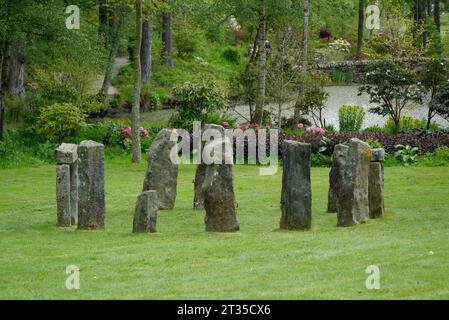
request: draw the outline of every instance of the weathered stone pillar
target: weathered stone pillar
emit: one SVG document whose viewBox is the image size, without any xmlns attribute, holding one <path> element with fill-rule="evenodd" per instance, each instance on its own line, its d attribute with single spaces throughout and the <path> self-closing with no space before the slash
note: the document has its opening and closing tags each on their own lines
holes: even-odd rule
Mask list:
<svg viewBox="0 0 449 320">
<path fill-rule="evenodd" d="M 358 139 L 350 139 L 347 161 L 345 166 L 344 175 L 342 182 L 342 187 L 339 194 L 338 219 L 338 226 L 343 227 L 348 227 L 357 224 L 366 222 L 369 218 L 368 182 L 369 170 L 372 154 L 371 149 L 368 144 Z"/>
<path fill-rule="evenodd" d="M 283 170 L 282 189 L 281 204 L 282 214 L 280 224 L 280 229 L 299 230 L 307 230 L 311 228 L 312 220 L 312 198 L 310 173 L 311 161 L 311 145 L 294 141 L 284 141 L 283 146 Z"/>
<path fill-rule="evenodd" d="M 71 225 L 70 195 L 70 165 L 58 165 L 56 171 L 56 182 L 57 204 L 57 226 L 62 227 L 70 227 Z"/>
<path fill-rule="evenodd" d="M 341 144 L 335 146 L 332 158 L 332 166 L 329 177 L 329 182 L 328 205 L 328 213 L 338 213 L 338 195 L 341 188 L 342 181 L 344 174 L 344 170 L 349 147 Z"/>
<path fill-rule="evenodd" d="M 55 151 L 55 159 L 58 165 L 57 172 L 57 189 L 58 223 L 59 226 L 65 226 L 76 225 L 78 220 L 78 162 L 77 145 L 62 143 Z M 68 210 L 68 218 L 71 221 L 67 221 L 67 216 L 61 221 L 61 215 L 64 211 Z M 67 180 L 69 184 L 67 188 L 65 184 Z"/>
<path fill-rule="evenodd" d="M 371 219 L 379 218 L 383 217 L 385 211 L 384 200 L 384 170 L 382 162 L 385 160 L 385 149 L 373 149 L 372 151 L 373 155 L 369 173 L 369 214 Z"/>
<path fill-rule="evenodd" d="M 75 227 L 78 223 L 78 187 L 79 183 L 78 168 L 78 160 L 76 160 L 70 167 L 70 195 L 71 217 L 71 224 Z"/>
<path fill-rule="evenodd" d="M 225 146 L 231 144 L 226 138 L 224 128 L 220 126 L 208 126 L 209 129 L 213 129 L 219 135 L 220 143 L 214 140 L 215 146 L 209 154 L 214 160 L 212 164 L 206 165 L 205 176 L 202 189 L 204 197 L 204 205 L 206 213 L 205 219 L 206 231 L 211 232 L 235 232 L 240 229 L 237 217 L 236 202 L 234 191 L 234 182 L 232 158 L 232 148 L 226 150 Z"/>
<path fill-rule="evenodd" d="M 202 153 L 207 144 L 202 140 L 202 136 L 195 136 L 195 131 L 193 139 L 198 139 L 197 143 L 202 149 L 198 150 L 200 157 L 200 163 L 197 165 L 195 174 L 194 185 L 194 201 L 193 206 L 195 210 L 200 210 L 204 209 L 204 202 L 203 185 L 205 178 L 206 171 L 207 165 L 203 163 Z M 220 126 L 216 125 L 212 125 L 208 124 L 210 125 L 205 125 L 201 128 L 201 132 L 204 132 L 209 129 L 214 129 L 223 132 L 224 128 Z"/>
<path fill-rule="evenodd" d="M 157 227 L 156 229 L 157 222 L 158 200 L 156 191 L 147 191 L 138 196 L 135 212 L 133 224 L 133 233 L 153 233 L 157 232 Z"/>
<path fill-rule="evenodd" d="M 202 186 L 204 182 L 206 171 L 207 166 L 204 164 L 198 164 L 196 170 L 194 184 L 194 205 L 193 205 L 195 210 L 200 210 L 204 209 L 204 196 L 202 188 Z"/>
<path fill-rule="evenodd" d="M 177 191 L 178 164 L 171 161 L 171 153 L 173 148 L 176 148 L 177 141 L 171 141 L 170 138 L 173 131 L 169 129 L 162 129 L 159 133 L 152 145 L 149 152 L 148 166 L 144 183 L 143 192 L 152 190 L 156 191 L 159 203 L 159 209 L 163 210 L 168 209 L 173 209 L 175 206 Z"/>
<path fill-rule="evenodd" d="M 78 229 L 100 229 L 104 228 L 105 210 L 104 175 L 104 148 L 103 144 L 98 143 L 91 141 L 82 141 L 78 148 L 79 164 L 79 202 Z"/>
<path fill-rule="evenodd" d="M 213 165 L 207 166 L 206 172 L 206 176 L 203 187 L 205 199 L 205 206 L 206 214 L 205 219 L 206 231 L 213 232 L 234 232 L 239 230 L 239 224 L 237 218 L 234 189 L 233 176 L 233 165 Z"/>
</svg>

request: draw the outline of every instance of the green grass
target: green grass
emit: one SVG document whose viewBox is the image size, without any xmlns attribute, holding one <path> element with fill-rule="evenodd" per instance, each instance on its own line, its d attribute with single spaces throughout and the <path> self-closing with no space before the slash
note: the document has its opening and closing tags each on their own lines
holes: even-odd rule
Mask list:
<svg viewBox="0 0 449 320">
<path fill-rule="evenodd" d="M 445 168 L 386 168 L 386 218 L 350 228 L 336 228 L 336 215 L 325 213 L 328 173 L 330 169 L 312 169 L 313 189 L 313 230 L 306 232 L 288 232 L 278 230 L 281 173 L 268 177 L 259 177 L 257 167 L 237 166 L 235 172 L 236 193 L 241 232 L 233 234 L 212 234 L 204 232 L 203 213 L 191 210 L 192 202 L 194 166 L 183 166 L 180 171 L 176 210 L 160 212 L 158 222 L 159 233 L 138 235 L 131 233 L 133 209 L 144 179 L 145 164 L 137 166 L 129 164 L 127 159 L 113 159 L 106 162 L 106 198 L 107 204 L 106 227 L 104 231 L 79 231 L 73 228 L 63 229 L 55 227 L 55 169 L 53 165 L 0 171 L 0 299 L 129 299 L 133 298 L 156 299 L 279 299 L 325 298 L 330 299 L 430 298 L 448 299 L 449 224 L 448 211 L 449 170 Z M 381 273 L 381 290 L 372 291 L 365 289 L 365 269 L 370 265 L 379 265 Z M 66 267 L 73 264 L 79 266 L 81 271 L 81 291 L 65 290 Z"/>
</svg>

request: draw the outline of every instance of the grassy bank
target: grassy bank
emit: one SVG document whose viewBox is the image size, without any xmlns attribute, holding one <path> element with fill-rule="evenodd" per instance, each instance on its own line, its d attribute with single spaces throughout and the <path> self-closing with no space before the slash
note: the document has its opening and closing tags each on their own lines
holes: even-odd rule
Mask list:
<svg viewBox="0 0 449 320">
<path fill-rule="evenodd" d="M 183 166 L 180 171 L 176 210 L 160 213 L 158 221 L 159 234 L 135 235 L 131 233 L 132 217 L 136 198 L 142 186 L 146 164 L 134 166 L 122 158 L 106 162 L 106 193 L 107 207 L 106 230 L 91 232 L 55 228 L 55 169 L 53 165 L 0 171 L 0 299 L 25 298 L 74 299 L 139 298 L 150 299 L 207 298 L 211 299 L 338 298 L 360 299 L 399 298 L 448 298 L 447 281 L 449 274 L 447 267 L 449 245 L 447 239 L 449 227 L 447 193 L 449 186 L 449 173 L 447 168 L 386 168 L 386 201 L 387 213 L 384 219 L 347 229 L 336 228 L 336 215 L 325 213 L 327 194 L 328 169 L 313 169 L 313 230 L 309 232 L 287 232 L 278 230 L 281 172 L 274 176 L 259 177 L 257 167 L 237 166 L 235 174 L 236 191 L 241 232 L 234 234 L 209 234 L 204 232 L 203 213 L 191 210 L 192 202 L 194 166 Z M 365 270 L 370 265 L 378 265 L 381 272 L 381 290 L 371 292 L 365 288 Z M 78 265 L 81 270 L 81 291 L 69 291 L 65 287 L 67 265 Z"/>
</svg>

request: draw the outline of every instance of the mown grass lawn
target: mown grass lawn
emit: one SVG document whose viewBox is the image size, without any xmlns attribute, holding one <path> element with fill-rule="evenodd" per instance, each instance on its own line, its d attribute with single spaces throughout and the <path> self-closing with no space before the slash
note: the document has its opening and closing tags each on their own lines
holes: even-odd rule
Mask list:
<svg viewBox="0 0 449 320">
<path fill-rule="evenodd" d="M 145 164 L 134 166 L 124 159 L 106 161 L 107 226 L 105 231 L 79 231 L 73 228 L 61 229 L 55 227 L 55 167 L 51 166 L 0 171 L 0 299 L 264 299 L 335 299 L 426 298 L 449 299 L 449 168 L 386 168 L 386 201 L 387 213 L 385 219 L 346 229 L 336 228 L 336 215 L 325 213 L 327 194 L 328 169 L 313 169 L 313 230 L 308 232 L 287 232 L 278 230 L 281 174 L 270 177 L 259 177 L 257 167 L 236 166 L 235 179 L 241 232 L 233 234 L 209 234 L 204 232 L 203 213 L 191 210 L 192 202 L 194 166 L 183 166 L 180 172 L 176 210 L 160 213 L 158 222 L 159 234 L 131 234 L 132 219 L 135 201 L 143 183 Z M 65 287 L 67 265 L 78 265 L 81 271 L 81 290 L 69 291 Z M 367 290 L 365 269 L 370 265 L 378 265 L 381 272 L 381 289 L 376 291 Z"/>
</svg>

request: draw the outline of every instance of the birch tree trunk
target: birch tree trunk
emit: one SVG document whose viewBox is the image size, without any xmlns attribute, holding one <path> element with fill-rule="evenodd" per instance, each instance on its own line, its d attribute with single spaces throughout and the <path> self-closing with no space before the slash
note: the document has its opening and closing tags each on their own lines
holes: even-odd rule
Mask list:
<svg viewBox="0 0 449 320">
<path fill-rule="evenodd" d="M 134 70 L 135 68 L 134 81 L 135 81 L 133 93 L 132 118 L 132 159 L 133 163 L 141 163 L 141 154 L 140 131 L 140 104 L 141 82 L 141 72 L 140 55 L 142 40 L 142 0 L 135 0 L 136 12 L 136 39 L 134 51 Z"/>
<path fill-rule="evenodd" d="M 440 0 L 434 0 L 434 18 L 435 24 L 437 28 L 438 32 L 441 32 L 441 27 L 440 10 Z"/>
<path fill-rule="evenodd" d="M 364 0 L 359 0 L 359 11 L 358 30 L 358 34 L 357 51 L 357 55 L 359 58 L 362 52 L 363 43 L 364 25 L 364 19 L 365 11 L 364 4 Z"/>
<path fill-rule="evenodd" d="M 266 59 L 267 61 L 265 44 L 266 38 L 266 28 L 265 5 L 264 0 L 260 0 L 260 6 L 259 13 L 260 21 L 259 44 L 259 51 L 257 63 L 258 73 L 257 95 L 256 98 L 256 107 L 253 122 L 262 125 L 264 109 L 265 102 L 266 80 Z"/>
<path fill-rule="evenodd" d="M 151 16 L 148 14 L 144 19 L 142 27 L 142 40 L 141 55 L 142 77 L 142 83 L 144 84 L 150 81 L 151 77 L 152 63 L 152 37 L 153 33 Z"/>
<path fill-rule="evenodd" d="M 165 61 L 165 64 L 170 67 L 174 67 L 173 61 L 172 59 L 173 53 L 173 49 L 172 22 L 172 13 L 170 10 L 166 10 L 163 14 L 163 28 L 162 32 L 163 52 L 163 57 Z"/>
<path fill-rule="evenodd" d="M 294 115 L 294 119 L 298 121 L 301 115 L 301 110 L 303 106 L 304 97 L 305 93 L 305 80 L 307 73 L 308 53 L 309 31 L 308 33 L 309 25 L 309 16 L 310 0 L 304 0 L 304 5 L 303 32 L 302 55 L 302 61 L 300 77 L 299 86 L 299 92 L 297 101 L 295 105 Z"/>
<path fill-rule="evenodd" d="M 105 73 L 105 77 L 103 83 L 101 91 L 104 95 L 107 95 L 110 84 L 111 86 L 113 68 L 116 56 L 117 56 L 119 37 L 120 31 L 122 24 L 122 15 L 120 11 L 122 9 L 118 6 L 114 11 L 112 19 L 113 19 L 112 27 L 110 33 L 111 38 L 110 45 L 110 51 Z"/>
<path fill-rule="evenodd" d="M 14 44 L 9 46 L 9 56 L 8 79 L 8 91 L 10 95 L 23 97 L 25 94 L 24 82 L 25 64 L 25 58 L 24 49 L 17 44 Z"/>
</svg>

